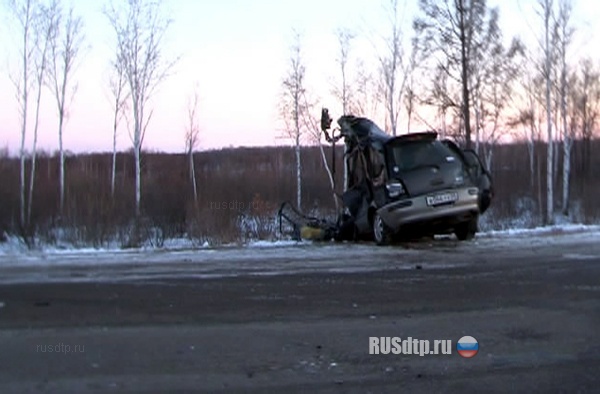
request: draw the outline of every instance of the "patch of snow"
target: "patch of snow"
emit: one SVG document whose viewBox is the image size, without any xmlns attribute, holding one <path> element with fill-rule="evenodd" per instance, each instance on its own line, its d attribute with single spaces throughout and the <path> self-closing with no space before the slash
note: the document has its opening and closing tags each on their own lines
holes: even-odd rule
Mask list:
<svg viewBox="0 0 600 394">
<path fill-rule="evenodd" d="M 540 223 L 536 200 L 526 196 L 520 197 L 515 196 L 503 202 L 502 206 L 494 203 L 485 214 L 480 217 L 479 222 L 480 229 L 484 232 L 494 230 L 506 230 L 516 228 L 530 228 L 534 227 Z"/>
<path fill-rule="evenodd" d="M 596 233 L 600 231 L 600 225 L 589 225 L 581 224 L 566 223 L 549 226 L 542 226 L 531 228 L 511 228 L 503 230 L 492 230 L 476 234 L 479 237 L 514 236 L 517 235 L 553 235 L 586 232 Z"/>
<path fill-rule="evenodd" d="M 149 244 L 145 244 L 137 248 L 123 248 L 116 242 L 112 242 L 104 247 L 83 247 L 62 241 L 54 244 L 44 244 L 40 240 L 36 240 L 35 246 L 30 250 L 20 237 L 14 236 L 8 236 L 6 242 L 0 243 L 0 256 L 9 256 L 23 254 L 61 255 L 59 256 L 78 255 L 121 254 L 132 253 L 162 251 L 173 251 L 199 249 L 206 249 L 211 247 L 207 240 L 201 244 L 196 241 L 189 238 L 179 238 L 165 239 L 161 247 Z"/>
<path fill-rule="evenodd" d="M 523 243 L 539 245 L 578 241 L 596 243 L 600 238 L 600 225 L 561 223 L 554 226 L 481 231 L 472 243 L 458 243 L 453 236 L 437 237 L 433 245 L 423 244 L 416 248 L 406 247 L 379 248 L 370 243 L 345 243 L 281 240 L 272 241 L 254 240 L 243 245 L 215 246 L 206 242 L 194 241 L 186 237 L 165 239 L 161 247 L 146 245 L 139 248 L 123 249 L 116 243 L 100 248 L 39 244 L 30 251 L 19 237 L 8 236 L 6 242 L 0 243 L 0 268 L 17 269 L 40 266 L 67 270 L 71 267 L 82 270 L 92 267 L 99 271 L 81 279 L 94 280 L 106 270 L 112 270 L 122 265 L 128 279 L 138 276 L 151 280 L 159 274 L 164 276 L 172 269 L 175 276 L 194 275 L 202 277 L 230 275 L 275 274 L 282 272 L 305 271 L 315 269 L 332 272 L 356 272 L 381 269 L 381 264 L 387 264 L 394 269 L 414 269 L 416 263 L 426 269 L 443 269 L 457 266 L 448 261 L 421 261 L 419 256 L 425 251 L 436 253 L 467 248 L 478 248 L 487 250 L 491 247 L 515 246 Z M 380 265 L 372 267 L 364 263 L 373 259 L 383 261 Z M 44 270 L 38 272 L 41 278 L 48 277 L 49 273 Z M 328 256 L 336 256 L 335 262 L 328 262 Z M 146 267 L 144 273 L 140 272 L 142 266 Z M 583 259 L 583 255 L 572 258 Z"/>
<path fill-rule="evenodd" d="M 305 241 L 283 240 L 272 241 L 262 240 L 258 240 L 249 242 L 247 246 L 251 248 L 257 247 L 255 248 L 284 247 L 295 246 L 308 245 L 312 244 L 312 241 Z"/>
<path fill-rule="evenodd" d="M 24 253 L 28 251 L 27 245 L 19 237 L 13 236 L 6 236 L 6 241 L 1 243 L 0 244 L 0 256 L 5 255 L 10 255 L 18 253 Z"/>
<path fill-rule="evenodd" d="M 198 245 L 198 243 L 190 238 L 181 237 L 179 238 L 175 238 L 165 239 L 161 247 L 156 247 L 149 245 L 144 245 L 143 250 L 152 250 L 156 249 L 161 250 L 179 250 L 192 249 L 200 247 L 209 247 L 209 244 L 206 240 L 202 245 Z"/>
<path fill-rule="evenodd" d="M 259 240 L 277 232 L 278 226 L 278 221 L 276 216 L 268 215 L 259 215 L 257 216 L 243 215 L 238 216 L 238 226 L 241 234 L 244 240 Z"/>
<path fill-rule="evenodd" d="M 332 243 L 282 241 L 274 242 L 255 242 L 243 247 L 239 246 L 185 249 L 85 249 L 83 253 L 75 249 L 49 252 L 40 249 L 12 255 L 0 255 L 0 284 L 14 283 L 63 282 L 82 283 L 87 282 L 132 283 L 143 281 L 150 283 L 167 283 L 171 279 L 201 279 L 246 276 L 277 276 L 319 272 L 340 273 L 376 272 L 383 270 L 411 270 L 420 265 L 421 269 L 440 270 L 468 266 L 481 257 L 496 251 L 524 250 L 533 253 L 529 246 L 538 246 L 538 251 L 555 250 L 549 256 L 561 258 L 561 254 L 586 253 L 590 255 L 599 250 L 600 226 L 569 225 L 552 228 L 486 233 L 479 234 L 473 242 L 459 242 L 452 238 L 411 246 L 378 247 L 371 243 Z M 545 245 L 552 245 L 553 249 L 546 249 Z M 562 248 L 563 244 L 570 248 Z"/>
<path fill-rule="evenodd" d="M 37 246 L 34 250 L 30 251 L 32 255 L 33 254 L 37 253 L 45 255 L 70 256 L 68 255 L 92 255 L 106 253 L 110 253 L 114 254 L 126 252 L 126 250 L 118 248 L 104 248 L 82 247 L 77 247 L 69 246 L 71 247 L 41 246 Z"/>
</svg>

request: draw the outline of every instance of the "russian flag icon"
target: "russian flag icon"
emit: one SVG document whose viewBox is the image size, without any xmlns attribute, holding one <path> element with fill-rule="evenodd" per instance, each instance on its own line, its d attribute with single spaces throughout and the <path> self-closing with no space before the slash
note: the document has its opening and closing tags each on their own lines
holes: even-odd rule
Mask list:
<svg viewBox="0 0 600 394">
<path fill-rule="evenodd" d="M 479 347 L 478 342 L 474 337 L 468 336 L 462 336 L 457 343 L 457 351 L 459 355 L 465 358 L 471 358 L 475 356 L 478 352 Z"/>
</svg>

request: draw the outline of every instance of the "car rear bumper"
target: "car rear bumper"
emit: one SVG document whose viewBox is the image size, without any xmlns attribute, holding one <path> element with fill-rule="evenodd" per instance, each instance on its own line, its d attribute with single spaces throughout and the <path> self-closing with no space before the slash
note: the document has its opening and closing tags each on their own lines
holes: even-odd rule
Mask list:
<svg viewBox="0 0 600 394">
<path fill-rule="evenodd" d="M 469 188 L 445 190 L 430 194 L 393 202 L 385 205 L 377 210 L 386 225 L 396 232 L 403 225 L 422 223 L 434 222 L 442 220 L 449 224 L 461 222 L 473 217 L 479 213 L 478 200 L 478 188 Z M 435 206 L 431 206 L 427 204 L 427 197 L 445 193 L 457 193 L 458 197 L 456 201 Z"/>
</svg>

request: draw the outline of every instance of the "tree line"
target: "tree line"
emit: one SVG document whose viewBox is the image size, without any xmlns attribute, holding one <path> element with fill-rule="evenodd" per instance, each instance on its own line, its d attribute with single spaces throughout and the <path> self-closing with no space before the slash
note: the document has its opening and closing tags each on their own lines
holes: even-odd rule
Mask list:
<svg viewBox="0 0 600 394">
<path fill-rule="evenodd" d="M 82 59 L 85 36 L 83 22 L 80 16 L 76 15 L 73 6 L 66 8 L 62 0 L 8 0 L 7 5 L 14 22 L 13 28 L 20 38 L 19 71 L 10 75 L 15 87 L 21 123 L 19 156 L 20 160 L 19 197 L 20 210 L 19 221 L 20 233 L 29 235 L 36 230 L 32 219 L 32 211 L 37 162 L 37 145 L 41 99 L 43 94 L 51 93 L 55 99 L 58 112 L 59 166 L 59 203 L 57 217 L 64 217 L 65 182 L 65 159 L 63 145 L 63 131 L 69 103 L 73 100 L 77 85 L 73 78 L 74 69 Z M 113 142 L 111 194 L 115 196 L 116 158 L 116 136 L 120 121 L 125 116 L 132 125 L 130 134 L 136 166 L 135 177 L 135 218 L 140 219 L 141 195 L 141 153 L 145 132 L 152 117 L 153 109 L 147 105 L 158 85 L 163 82 L 176 60 L 165 58 L 163 38 L 172 21 L 161 13 L 160 2 L 148 0 L 127 0 L 111 2 L 104 7 L 103 12 L 113 31 L 114 55 L 109 66 L 113 71 L 110 86 L 114 99 Z M 33 133 L 33 142 L 28 155 L 25 143 L 28 133 Z M 34 127 L 29 125 L 31 105 L 34 112 Z M 26 173 L 26 159 L 30 159 L 28 179 Z M 26 190 L 27 178 L 30 184 Z"/>
<path fill-rule="evenodd" d="M 255 239 L 276 239 L 280 234 L 275 214 L 283 201 L 296 202 L 295 147 L 265 147 L 228 149 L 194 152 L 194 170 L 199 187 L 195 196 L 190 180 L 189 157 L 187 153 L 173 154 L 143 151 L 141 155 L 141 171 L 144 194 L 141 207 L 141 219 L 136 223 L 132 221 L 135 208 L 135 158 L 132 151 L 118 152 L 114 194 L 111 189 L 113 153 L 98 153 L 66 155 L 65 161 L 67 177 L 64 214 L 60 217 L 56 214 L 59 198 L 56 188 L 56 176 L 61 161 L 58 155 L 39 151 L 36 178 L 37 192 L 34 196 L 31 221 L 35 224 L 35 237 L 44 243 L 104 247 L 115 245 L 125 247 L 146 244 L 160 246 L 169 238 L 187 237 L 200 245 L 247 241 Z M 516 226 L 530 227 L 542 225 L 545 182 L 543 168 L 535 173 L 533 189 L 526 174 L 528 165 L 527 143 L 500 144 L 496 150 L 492 175 L 494 179 L 496 196 L 489 210 L 481 218 L 481 230 L 498 230 Z M 303 209 L 306 213 L 334 220 L 336 209 L 319 148 L 315 146 L 303 146 L 300 153 L 303 161 L 302 188 Z M 595 198 L 600 192 L 600 185 L 582 160 L 583 141 L 574 141 L 571 217 L 575 222 L 594 223 L 600 219 L 600 209 Z M 0 184 L 5 185 L 0 191 L 0 233 L 18 234 L 19 191 L 19 159 L 4 153 L 0 156 Z M 342 161 L 343 147 L 337 146 L 335 183 L 340 186 L 343 180 Z M 543 143 L 539 142 L 536 150 L 542 153 L 539 163 L 545 163 Z M 591 159 L 592 168 L 600 166 L 600 158 L 596 156 Z M 600 140 L 593 140 L 592 149 L 600 149 Z"/>
</svg>

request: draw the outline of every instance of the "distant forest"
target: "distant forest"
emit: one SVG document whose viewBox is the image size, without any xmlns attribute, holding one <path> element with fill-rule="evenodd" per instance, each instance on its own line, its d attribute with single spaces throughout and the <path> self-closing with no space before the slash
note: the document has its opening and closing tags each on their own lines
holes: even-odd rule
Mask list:
<svg viewBox="0 0 600 394">
<path fill-rule="evenodd" d="M 65 213 L 59 217 L 58 156 L 38 155 L 30 228 L 19 227 L 19 159 L 4 155 L 0 160 L 0 233 L 19 235 L 31 241 L 35 238 L 45 243 L 68 242 L 77 245 L 104 246 L 114 242 L 123 247 L 151 244 L 159 247 L 166 238 L 187 237 L 202 243 L 244 242 L 251 239 L 273 239 L 276 235 L 276 212 L 283 201 L 294 202 L 296 194 L 295 155 L 293 146 L 226 149 L 194 153 L 197 198 L 195 202 L 188 155 L 144 152 L 141 157 L 142 181 L 141 216 L 135 219 L 135 160 L 132 152 L 120 152 L 117 157 L 115 193 L 111 196 L 111 177 L 112 153 L 78 154 L 66 158 Z M 486 230 L 517 226 L 530 227 L 544 223 L 546 169 L 545 146 L 541 141 L 536 149 L 533 179 L 531 175 L 527 144 L 508 144 L 496 146 L 492 170 L 496 195 L 491 208 L 481 219 L 481 228 Z M 589 153 L 600 150 L 600 140 L 576 141 L 573 147 L 571 179 L 571 203 L 568 220 L 579 222 L 596 222 L 600 217 L 600 205 L 596 202 L 600 191 L 597 175 L 600 168 L 600 156 Z M 333 217 L 335 210 L 330 185 L 318 146 L 301 147 L 303 212 Z M 337 146 L 336 183 L 340 192 L 343 178 L 342 147 Z M 555 188 L 561 189 L 560 171 L 556 171 Z M 331 147 L 325 147 L 326 158 L 331 161 Z M 561 193 L 557 193 L 555 206 L 561 207 Z M 554 164 L 560 168 L 560 160 Z"/>
</svg>

